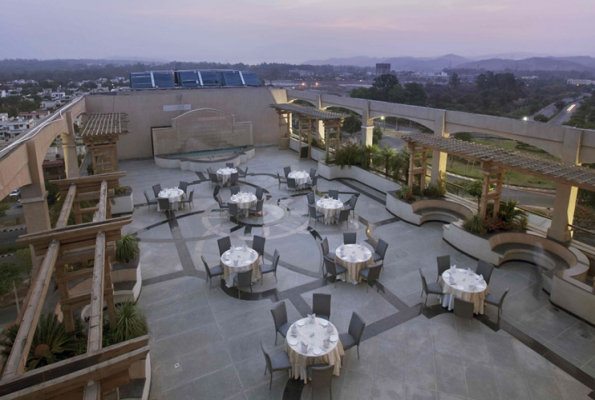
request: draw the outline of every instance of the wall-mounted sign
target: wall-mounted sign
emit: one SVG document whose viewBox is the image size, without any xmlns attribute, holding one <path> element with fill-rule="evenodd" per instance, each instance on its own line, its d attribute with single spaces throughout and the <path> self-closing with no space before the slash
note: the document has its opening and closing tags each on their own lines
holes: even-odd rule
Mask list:
<svg viewBox="0 0 595 400">
<path fill-rule="evenodd" d="M 165 105 L 163 106 L 163 110 L 164 112 L 171 111 L 190 111 L 191 109 L 191 105 L 189 104 L 179 104 L 175 105 Z"/>
</svg>

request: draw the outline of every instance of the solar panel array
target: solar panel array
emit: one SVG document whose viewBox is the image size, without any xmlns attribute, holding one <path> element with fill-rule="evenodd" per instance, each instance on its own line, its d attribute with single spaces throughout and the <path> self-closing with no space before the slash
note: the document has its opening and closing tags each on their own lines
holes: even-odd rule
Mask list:
<svg viewBox="0 0 595 400">
<path fill-rule="evenodd" d="M 242 71 L 230 70 L 180 70 L 176 71 L 157 71 L 135 72 L 130 74 L 130 88 L 137 89 L 169 88 L 182 87 L 186 88 L 201 87 L 231 87 L 260 86 L 260 80 L 255 73 Z"/>
</svg>

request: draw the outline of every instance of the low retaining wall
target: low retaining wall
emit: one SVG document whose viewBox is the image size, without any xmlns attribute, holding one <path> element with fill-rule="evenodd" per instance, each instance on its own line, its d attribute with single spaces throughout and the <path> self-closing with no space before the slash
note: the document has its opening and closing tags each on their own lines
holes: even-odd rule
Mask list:
<svg viewBox="0 0 595 400">
<path fill-rule="evenodd" d="M 382 177 L 376 174 L 358 167 L 352 166 L 345 166 L 342 170 L 340 166 L 332 165 L 328 165 L 319 161 L 318 164 L 318 174 L 327 180 L 342 179 L 352 179 L 358 181 L 379 191 L 384 192 L 394 191 L 400 189 L 400 185 L 393 181 Z"/>
<path fill-rule="evenodd" d="M 173 169 L 178 168 L 182 170 L 197 172 L 205 172 L 209 167 L 214 170 L 225 167 L 227 163 L 233 163 L 236 167 L 242 164 L 244 164 L 255 155 L 255 148 L 252 147 L 241 152 L 235 153 L 229 157 L 224 159 L 210 160 L 177 159 L 160 156 L 154 156 L 154 158 L 156 165 L 162 168 L 168 168 Z"/>
<path fill-rule="evenodd" d="M 111 206 L 111 214 L 117 214 L 132 213 L 134 209 L 133 194 L 131 189 L 130 193 L 122 195 L 116 196 L 116 195 L 110 198 Z"/>
<path fill-rule="evenodd" d="M 416 201 L 411 204 L 396 198 L 393 191 L 387 194 L 386 207 L 388 211 L 405 221 L 418 226 L 428 221 L 440 221 L 449 223 L 459 219 L 459 215 L 466 217 L 473 216 L 473 211 L 467 207 L 461 204 L 452 201 L 439 199 L 425 199 Z M 430 215 L 423 215 L 423 209 L 440 209 L 432 211 Z"/>
</svg>

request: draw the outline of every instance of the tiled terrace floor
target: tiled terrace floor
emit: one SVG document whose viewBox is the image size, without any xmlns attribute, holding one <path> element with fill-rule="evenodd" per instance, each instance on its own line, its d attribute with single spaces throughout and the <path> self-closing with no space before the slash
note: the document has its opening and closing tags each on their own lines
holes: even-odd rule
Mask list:
<svg viewBox="0 0 595 400">
<path fill-rule="evenodd" d="M 540 275 L 535 266 L 524 263 L 507 263 L 495 271 L 490 286 L 492 292 L 499 296 L 507 285 L 512 288 L 504 308 L 504 329 L 495 332 L 480 321 L 459 321 L 451 313 L 441 314 L 439 306 L 420 316 L 421 284 L 417 269 L 422 268 L 429 280 L 436 279 L 436 256 L 449 254 L 456 265 L 474 268 L 476 262 L 448 245 L 441 238 L 441 223 L 428 223 L 416 228 L 397 219 L 377 200 L 379 193 L 356 182 L 319 180 L 318 192 L 339 189 L 345 199 L 356 190 L 362 192 L 356 208 L 359 219 L 347 228 L 320 224 L 313 228 L 323 237 L 328 237 L 332 249 L 341 243 L 343 231 L 358 231 L 358 241 L 363 243 L 368 227 L 372 235 L 390 242 L 381 280 L 385 292 L 366 291 L 364 286 L 342 283 L 327 285 L 320 276 L 321 255 L 316 239 L 309 231 L 305 196 L 292 196 L 271 176 L 288 164 L 297 169 L 317 168 L 314 162 L 298 160 L 294 152 L 259 147 L 256 157 L 249 161 L 250 174 L 241 189 L 253 191 L 255 185 L 265 188 L 270 196 L 266 204 L 281 205 L 285 210 L 282 218 L 269 226 L 253 228 L 249 235 L 217 212 L 212 187 L 198 175 L 187 171 L 160 169 L 150 160 L 122 162 L 120 168 L 128 173 L 121 183 L 132 186 L 137 207 L 133 215 L 134 223 L 125 229 L 141 238 L 143 289 L 139 302 L 147 315 L 150 329 L 153 372 L 151 399 L 274 399 L 309 398 L 311 387 L 287 384 L 287 374 L 276 373 L 272 391 L 268 391 L 268 378 L 264 376 L 264 360 L 258 344 L 261 338 L 271 349 L 274 345 L 274 328 L 269 309 L 278 301 L 286 302 L 290 321 L 310 312 L 311 293 L 322 292 L 333 294 L 331 322 L 345 332 L 352 311 L 357 311 L 368 322 L 359 362 L 351 350 L 346 354 L 341 375 L 333 383 L 333 399 L 586 399 L 591 390 L 504 331 L 516 332 L 525 339 L 534 339 L 555 353 L 544 355 L 554 361 L 558 355 L 595 377 L 595 329 L 552 307 L 541 287 Z M 282 255 L 277 284 L 272 276 L 266 276 L 262 285 L 256 283 L 254 300 L 240 300 L 221 289 L 216 278 L 211 291 L 205 282 L 201 254 L 211 265 L 218 262 L 217 238 L 230 234 L 233 244 L 251 243 L 252 234 L 265 235 L 267 259 L 277 248 Z M 176 186 L 180 180 L 193 182 L 188 190 L 195 190 L 194 209 L 178 211 L 171 221 L 153 209 L 147 210 L 142 192 L 158 182 L 164 187 Z M 229 188 L 221 191 L 224 201 L 229 197 Z M 327 393 L 315 393 L 317 399 L 327 398 Z M 495 318 L 494 310 L 488 309 L 488 317 Z M 428 304 L 436 304 L 436 299 L 430 298 Z"/>
</svg>

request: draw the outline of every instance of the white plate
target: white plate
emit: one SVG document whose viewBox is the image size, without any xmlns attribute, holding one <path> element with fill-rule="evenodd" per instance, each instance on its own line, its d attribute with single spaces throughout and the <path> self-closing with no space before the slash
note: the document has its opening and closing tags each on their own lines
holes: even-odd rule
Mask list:
<svg viewBox="0 0 595 400">
<path fill-rule="evenodd" d="M 288 341 L 289 345 L 294 346 L 298 344 L 300 342 L 296 339 L 298 338 L 288 338 Z"/>
<path fill-rule="evenodd" d="M 317 347 L 313 349 L 313 354 L 316 355 L 321 355 L 323 353 L 322 349 L 321 349 Z"/>
<path fill-rule="evenodd" d="M 447 270 L 443 272 L 443 276 L 446 277 L 450 276 L 450 272 Z"/>
<path fill-rule="evenodd" d="M 330 334 L 329 340 L 334 343 L 335 342 L 337 342 L 339 337 L 337 336 L 339 335 L 333 334 L 331 336 Z"/>
<path fill-rule="evenodd" d="M 328 321 L 327 321 L 323 319 L 323 320 L 320 321 L 320 325 L 324 327 L 327 327 L 328 325 Z"/>
<path fill-rule="evenodd" d="M 296 324 L 301 327 L 302 326 L 306 325 L 305 324 L 305 320 L 301 319 L 303 320 L 296 321 L 298 322 Z"/>
</svg>

